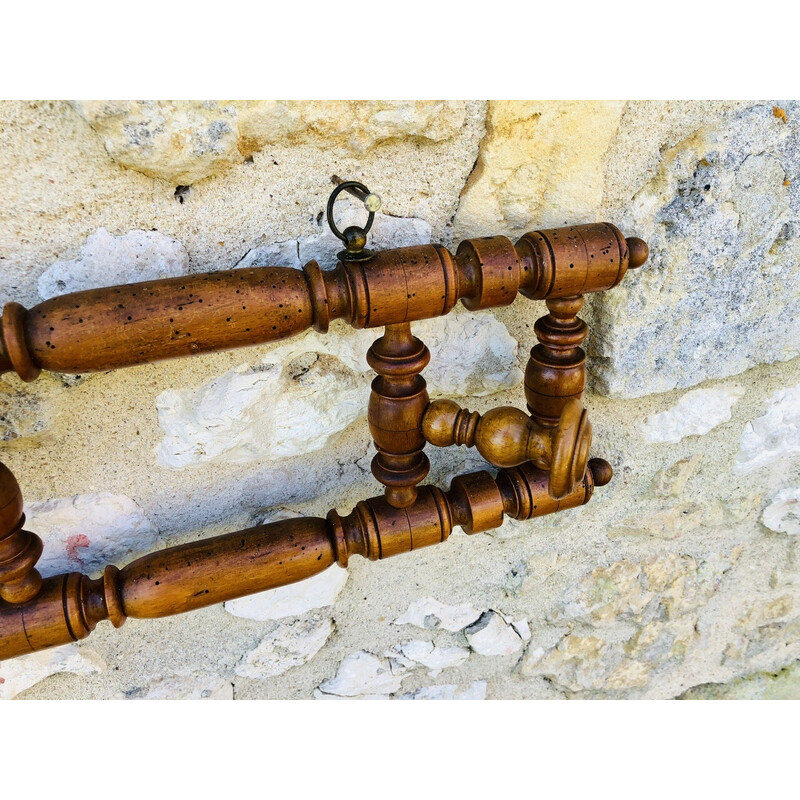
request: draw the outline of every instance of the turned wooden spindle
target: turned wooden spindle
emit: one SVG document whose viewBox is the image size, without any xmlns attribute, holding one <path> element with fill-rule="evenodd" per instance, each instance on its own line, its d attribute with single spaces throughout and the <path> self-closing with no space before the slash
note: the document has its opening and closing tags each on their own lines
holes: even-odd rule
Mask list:
<svg viewBox="0 0 800 800">
<path fill-rule="evenodd" d="M 422 418 L 429 401 L 425 380 L 420 374 L 431 358 L 428 348 L 418 339 L 412 335 L 409 322 L 387 326 L 384 334 L 372 344 L 367 354 L 367 362 L 379 375 L 373 380 L 368 409 L 369 426 L 377 451 L 372 462 L 372 473 L 386 488 L 386 501 L 399 509 L 409 506 L 416 500 L 416 487 L 427 475 L 430 467 L 428 457 L 423 451 L 425 441 L 421 426 Z"/>
<path fill-rule="evenodd" d="M 509 406 L 494 408 L 482 415 L 462 408 L 452 400 L 435 400 L 428 406 L 422 422 L 423 434 L 429 443 L 442 447 L 457 445 L 474 446 L 489 463 L 499 467 L 511 467 L 530 461 L 536 466 L 550 473 L 549 490 L 554 499 L 566 496 L 583 477 L 588 460 L 592 429 L 585 410 L 577 399 L 566 403 L 555 428 L 544 427 L 519 409 Z"/>
<path fill-rule="evenodd" d="M 97 580 L 76 572 L 45 578 L 37 595 L 28 602 L 16 606 L 0 600 L 0 660 L 87 638 L 101 620 L 119 627 L 129 618 L 155 618 L 182 613 L 309 578 L 336 563 L 346 567 L 351 556 L 360 555 L 373 561 L 446 541 L 455 525 L 472 535 L 501 525 L 505 514 L 518 519 L 528 519 L 582 505 L 590 500 L 594 487 L 610 480 L 610 465 L 593 459 L 574 491 L 558 501 L 548 495 L 548 474 L 529 463 L 499 472 L 496 478 L 483 471 L 455 477 L 447 493 L 430 485 L 420 486 L 414 503 L 399 510 L 383 495 L 359 502 L 350 514 L 341 516 L 333 509 L 325 519 L 313 517 L 284 520 L 151 553 L 120 569 L 109 565 Z"/>
<path fill-rule="evenodd" d="M 313 327 L 324 333 L 333 319 L 344 319 L 357 328 L 386 326 L 448 314 L 459 300 L 472 311 L 511 304 L 519 293 L 531 299 L 555 299 L 608 289 L 620 282 L 628 267 L 637 267 L 647 258 L 647 246 L 640 239 L 625 239 L 613 225 L 603 223 L 527 233 L 515 244 L 502 235 L 461 242 L 455 255 L 440 245 L 420 245 L 376 253 L 366 261 L 340 262 L 333 270 L 323 270 L 312 260 L 301 271 L 285 267 L 252 267 L 76 292 L 49 299 L 28 310 L 15 302 L 5 305 L 0 322 L 0 373 L 13 370 L 25 381 L 34 380 L 42 369 L 81 374 L 279 340 Z"/>
<path fill-rule="evenodd" d="M 23 530 L 25 520 L 22 496 L 19 485 L 11 472 L 4 464 L 0 463 L 0 599 L 13 604 L 23 603 L 35 597 L 41 587 L 42 577 L 34 567 L 42 553 L 43 543 L 36 534 Z"/>
</svg>

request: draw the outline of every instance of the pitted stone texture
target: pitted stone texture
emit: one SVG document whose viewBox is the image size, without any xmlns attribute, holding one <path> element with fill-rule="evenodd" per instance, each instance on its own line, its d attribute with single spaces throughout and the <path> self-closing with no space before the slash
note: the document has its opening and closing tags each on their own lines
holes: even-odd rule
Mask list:
<svg viewBox="0 0 800 800">
<path fill-rule="evenodd" d="M 487 120 L 487 131 L 476 166 L 463 192 L 454 224 L 456 239 L 505 233 L 517 236 L 535 229 L 594 221 L 602 199 L 604 157 L 616 130 L 625 103 L 620 102 L 492 101 Z"/>
<path fill-rule="evenodd" d="M 466 103 L 457 101 L 80 101 L 74 107 L 101 137 L 110 156 L 121 165 L 177 185 L 188 185 L 212 175 L 217 175 L 272 144 L 324 143 L 330 149 L 342 147 L 360 156 L 383 141 L 411 137 L 422 141 L 443 142 L 456 136 L 466 121 Z"/>
<path fill-rule="evenodd" d="M 657 172 L 642 186 L 630 186 L 631 199 L 626 212 L 620 206 L 615 223 L 628 234 L 643 237 L 650 246 L 650 259 L 642 269 L 628 274 L 620 286 L 596 299 L 596 319 L 589 342 L 590 366 L 598 390 L 611 396 L 636 397 L 695 385 L 705 380 L 738 374 L 756 365 L 791 359 L 800 352 L 800 316 L 794 312 L 800 300 L 800 182 L 793 180 L 800 157 L 800 105 L 792 103 L 785 106 L 788 124 L 775 117 L 770 103 L 737 111 L 698 128 L 664 152 Z"/>
<path fill-rule="evenodd" d="M 742 522 L 755 513 L 761 502 L 761 494 L 746 494 L 728 497 L 723 500 L 707 500 L 703 502 L 688 500 L 673 503 L 661 501 L 650 502 L 646 499 L 642 500 L 636 513 L 614 522 L 607 527 L 607 534 L 610 539 L 621 537 L 643 537 L 665 540 L 673 540 L 699 530 L 711 530 L 719 528 L 726 528 Z"/>
<path fill-rule="evenodd" d="M 55 674 L 65 672 L 80 675 L 88 675 L 105 671 L 107 665 L 97 652 L 87 647 L 70 644 L 63 646 L 10 659 L 0 662 L 0 700 L 9 700 L 48 677 Z"/>
<path fill-rule="evenodd" d="M 719 425 L 731 419 L 731 408 L 744 395 L 744 388 L 736 386 L 693 390 L 683 395 L 674 406 L 664 411 L 649 416 L 642 425 L 645 440 L 652 443 L 675 443 L 688 436 L 697 436 L 705 434 Z"/>
<path fill-rule="evenodd" d="M 780 389 L 767 400 L 766 411 L 762 416 L 748 422 L 740 438 L 740 445 L 735 464 L 736 472 L 747 473 L 774 464 L 781 465 L 792 459 L 796 459 L 800 453 L 800 384 L 786 389 Z"/>
<path fill-rule="evenodd" d="M 281 675 L 294 667 L 302 665 L 314 657 L 325 644 L 335 629 L 330 618 L 312 617 L 310 618 L 280 623 L 274 630 L 267 634 L 255 648 L 245 655 L 242 661 L 235 668 L 236 674 L 242 677 L 261 679 Z"/>
<path fill-rule="evenodd" d="M 422 141 L 439 142 L 453 138 L 464 125 L 466 117 L 466 103 L 459 101 L 372 101 L 250 101 L 242 104 L 239 121 L 241 151 L 246 155 L 256 152 L 273 143 L 318 141 L 330 148 L 343 147 L 360 155 L 384 141 L 400 138 L 410 138 Z"/>
<path fill-rule="evenodd" d="M 156 231 L 133 231 L 121 236 L 113 236 L 103 227 L 87 238 L 76 259 L 56 262 L 46 269 L 39 279 L 38 286 L 39 295 L 45 300 L 62 294 L 126 283 L 142 282 L 183 275 L 188 271 L 188 255 L 183 244 Z"/>
<path fill-rule="evenodd" d="M 158 397 L 158 419 L 165 436 L 158 448 L 159 463 L 172 469 L 209 461 L 244 463 L 261 459 L 279 459 L 321 450 L 354 421 L 366 415 L 370 386 L 366 352 L 380 331 L 365 330 L 325 336 L 310 332 L 271 350 L 256 369 L 244 364 L 195 389 L 167 390 Z M 494 315 L 464 313 L 417 323 L 412 330 L 428 344 L 433 359 L 425 374 L 431 396 L 485 395 L 521 383 L 522 376 L 517 357 L 517 343 Z"/>
<path fill-rule="evenodd" d="M 228 680 L 217 674 L 212 673 L 187 676 L 171 676 L 160 678 L 145 686 L 124 692 L 118 699 L 140 700 L 234 700 L 233 684 Z"/>
<path fill-rule="evenodd" d="M 764 510 L 761 520 L 764 525 L 771 530 L 796 536 L 800 536 L 800 487 L 794 487 L 785 489 L 777 493 L 770 503 Z"/>
<path fill-rule="evenodd" d="M 45 576 L 73 571 L 92 572 L 103 569 L 107 564 L 129 560 L 131 554 L 149 550 L 160 544 L 159 531 L 136 502 L 127 496 L 101 492 L 26 504 L 26 527 L 40 535 L 47 544 L 37 567 Z"/>
<path fill-rule="evenodd" d="M 335 677 L 323 682 L 318 688 L 320 694 L 344 697 L 388 695 L 398 691 L 406 674 L 406 668 L 396 665 L 394 671 L 388 661 L 380 659 L 374 654 L 364 651 L 359 651 L 344 658 L 340 664 Z"/>
<path fill-rule="evenodd" d="M 566 693 L 599 692 L 612 695 L 617 692 L 631 693 L 645 688 L 653 674 L 680 664 L 699 638 L 696 627 L 700 613 L 737 557 L 735 552 L 731 558 L 713 557 L 700 561 L 692 557 L 669 554 L 642 562 L 622 561 L 593 570 L 567 592 L 549 619 L 554 625 L 568 625 L 569 632 L 550 650 L 538 647 L 528 652 L 523 668 L 524 675 L 543 675 Z"/>
<path fill-rule="evenodd" d="M 768 600 L 753 603 L 747 611 L 739 620 L 733 635 L 724 650 L 722 663 L 727 666 L 740 667 L 747 665 L 764 668 L 769 668 L 776 664 L 783 666 L 788 658 L 797 658 L 800 654 L 800 618 L 795 611 L 795 601 L 792 594 L 784 594 Z"/>
<path fill-rule="evenodd" d="M 213 101 L 80 101 L 73 104 L 77 111 L 92 127 L 102 139 L 108 154 L 122 166 L 137 170 L 150 177 L 160 178 L 175 185 L 186 185 L 223 171 L 232 164 L 243 160 L 238 148 L 237 109 L 233 103 Z"/>
<path fill-rule="evenodd" d="M 800 696 L 800 662 L 796 661 L 778 672 L 764 672 L 751 674 L 724 684 L 715 683 L 705 684 L 693 687 L 682 694 L 678 699 L 687 700 L 728 700 L 732 699 L 763 700 L 797 700 Z"/>
<path fill-rule="evenodd" d="M 476 620 L 481 616 L 481 612 L 467 604 L 455 605 L 449 605 L 441 602 L 430 596 L 419 600 L 411 604 L 403 615 L 394 621 L 394 625 L 404 625 L 408 624 L 425 629 L 433 629 L 440 628 L 450 631 L 459 631 Z"/>
<path fill-rule="evenodd" d="M 53 394 L 54 382 L 46 378 L 38 380 L 35 386 L 22 386 L 15 375 L 0 378 L 0 441 L 9 442 L 21 437 L 28 438 L 38 435 L 48 428 L 51 422 L 51 409 L 48 401 Z"/>
<path fill-rule="evenodd" d="M 396 699 L 405 700 L 486 700 L 487 681 L 474 681 L 470 686 L 463 690 L 459 691 L 458 686 L 454 684 L 436 685 L 425 687 L 414 692 L 401 695 Z"/>
</svg>

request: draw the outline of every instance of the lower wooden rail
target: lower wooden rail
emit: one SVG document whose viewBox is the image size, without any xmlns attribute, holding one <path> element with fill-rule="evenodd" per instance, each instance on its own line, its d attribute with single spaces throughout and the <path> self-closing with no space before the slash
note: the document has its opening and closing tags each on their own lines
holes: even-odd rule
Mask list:
<svg viewBox="0 0 800 800">
<path fill-rule="evenodd" d="M 155 618 L 181 613 L 309 578 L 336 563 L 346 568 L 351 554 L 377 560 L 445 541 L 456 525 L 470 535 L 500 526 L 505 514 L 521 521 L 588 503 L 595 485 L 605 485 L 611 478 L 611 466 L 601 459 L 591 459 L 582 480 L 562 499 L 552 499 L 548 490 L 548 473 L 528 463 L 498 472 L 496 478 L 484 470 L 455 477 L 447 493 L 431 485 L 419 486 L 415 502 L 406 508 L 396 508 L 382 495 L 358 503 L 351 513 L 342 517 L 333 509 L 325 519 L 312 517 L 284 520 L 159 551 L 142 557 L 121 569 L 110 565 L 96 580 L 78 572 L 45 578 L 33 599 L 19 605 L 0 600 L 0 660 L 87 638 L 101 620 L 120 627 L 128 617 Z"/>
</svg>

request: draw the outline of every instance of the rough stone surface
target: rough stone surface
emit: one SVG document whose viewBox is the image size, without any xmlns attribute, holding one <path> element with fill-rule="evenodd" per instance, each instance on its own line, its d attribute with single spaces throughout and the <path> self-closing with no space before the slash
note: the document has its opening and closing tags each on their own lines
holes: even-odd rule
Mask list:
<svg viewBox="0 0 800 800">
<path fill-rule="evenodd" d="M 519 633 L 496 612 L 490 610 L 481 615 L 481 617 L 464 631 L 471 649 L 480 655 L 493 656 L 508 656 L 519 652 L 522 648 L 523 643 Z"/>
<path fill-rule="evenodd" d="M 113 236 L 103 227 L 88 238 L 75 259 L 55 262 L 44 271 L 38 281 L 38 293 L 44 300 L 66 293 L 124 283 L 141 282 L 183 275 L 188 270 L 188 255 L 183 244 L 155 231 L 132 231 L 122 236 Z"/>
<path fill-rule="evenodd" d="M 646 268 L 637 272 L 597 302 L 598 320 L 591 337 L 592 371 L 603 394 L 630 398 L 695 385 L 705 380 L 738 374 L 757 364 L 786 361 L 800 353 L 800 316 L 793 312 L 800 300 L 800 236 L 800 183 L 796 180 L 800 143 L 800 106 L 794 102 L 785 105 L 786 121 L 774 115 L 772 104 L 759 104 L 718 117 L 710 105 L 704 122 L 683 131 L 677 142 L 668 141 L 658 164 L 642 181 L 627 185 L 627 198 L 612 206 L 618 225 L 648 241 L 651 256 Z M 632 103 L 622 116 L 618 138 L 648 135 L 634 121 L 641 107 Z M 619 150 L 619 158 L 629 158 L 628 151 Z"/>
<path fill-rule="evenodd" d="M 212 673 L 187 676 L 171 676 L 158 679 L 151 682 L 148 686 L 129 690 L 121 695 L 120 699 L 133 700 L 234 700 L 233 683 L 217 674 Z"/>
<path fill-rule="evenodd" d="M 767 401 L 767 410 L 763 415 L 748 422 L 740 438 L 740 447 L 736 459 L 735 469 L 744 474 L 774 464 L 781 464 L 787 457 L 791 458 L 800 453 L 800 384 L 792 387 L 778 390 Z"/>
<path fill-rule="evenodd" d="M 549 650 L 537 647 L 528 652 L 523 670 L 527 674 L 542 675 L 568 693 L 629 691 L 645 687 L 653 670 L 665 669 L 686 657 L 699 638 L 697 627 L 698 613 L 718 588 L 722 577 L 733 565 L 729 559 L 716 557 L 700 563 L 691 556 L 670 555 L 637 563 L 624 561 L 595 569 L 569 590 L 550 618 L 556 624 L 566 624 L 568 632 Z M 621 639 L 604 637 L 605 629 L 617 624 L 618 620 L 626 622 Z"/>
<path fill-rule="evenodd" d="M 39 564 L 43 575 L 75 571 L 96 572 L 106 565 L 128 557 L 129 553 L 147 548 L 153 549 L 159 545 L 159 532 L 137 503 L 127 496 L 101 492 L 26 504 L 27 525 L 48 543 Z"/>
<path fill-rule="evenodd" d="M 456 684 L 435 685 L 429 686 L 411 693 L 400 695 L 398 699 L 405 700 L 485 700 L 487 686 L 485 681 L 475 681 L 464 690 L 459 691 Z"/>
<path fill-rule="evenodd" d="M 249 652 L 235 669 L 237 675 L 248 678 L 267 678 L 280 675 L 294 667 L 305 663 L 319 652 L 335 629 L 332 620 L 327 618 L 312 617 L 279 624 L 273 631 L 265 636 L 255 649 Z"/>
<path fill-rule="evenodd" d="M 74 107 L 100 136 L 110 156 L 121 165 L 174 184 L 187 185 L 221 172 L 273 144 L 312 141 L 324 142 L 328 147 L 344 147 L 359 155 L 383 141 L 403 137 L 411 137 L 438 142 L 453 138 L 465 123 L 466 105 L 462 102 L 434 101 L 251 101 L 80 101 Z"/>
<path fill-rule="evenodd" d="M 398 652 L 407 660 L 428 668 L 430 677 L 437 677 L 444 669 L 457 666 L 466 661 L 470 654 L 469 649 L 458 646 L 439 646 L 432 642 L 421 640 L 413 640 L 397 646 L 397 650 L 386 655 L 391 658 L 396 658 Z"/>
<path fill-rule="evenodd" d="M 786 488 L 779 492 L 765 509 L 762 515 L 762 523 L 772 531 L 796 535 L 800 535 L 800 487 Z"/>
<path fill-rule="evenodd" d="M 100 655 L 90 648 L 71 644 L 49 650 L 33 653 L 0 662 L 0 700 L 9 700 L 38 683 L 53 675 L 66 672 L 78 675 L 89 675 L 105 671 L 106 664 Z"/>
<path fill-rule="evenodd" d="M 728 684 L 720 684 L 710 683 L 694 687 L 677 698 L 684 700 L 726 700 L 735 699 L 758 700 L 796 700 L 800 695 L 800 662 L 794 662 L 786 668 L 775 673 L 755 673 L 732 681 Z"/>
<path fill-rule="evenodd" d="M 730 419 L 732 406 L 745 393 L 741 387 L 721 387 L 723 388 L 699 389 L 688 392 L 671 409 L 649 416 L 642 427 L 645 439 L 649 442 L 658 443 L 675 443 L 688 436 L 702 435 Z"/>
<path fill-rule="evenodd" d="M 451 631 L 458 631 L 465 627 L 479 618 L 481 613 L 467 604 L 454 606 L 442 603 L 431 597 L 427 597 L 412 603 L 404 613 L 394 621 L 394 625 L 404 625 L 409 624 L 420 628 L 429 629 L 440 628 Z"/>
<path fill-rule="evenodd" d="M 335 677 L 322 683 L 319 687 L 320 693 L 347 697 L 358 696 L 388 695 L 400 690 L 405 670 L 395 674 L 389 664 L 369 652 L 361 651 L 345 657 L 340 664 Z"/>
<path fill-rule="evenodd" d="M 366 351 L 379 332 L 358 330 L 338 337 L 308 333 L 272 350 L 256 367 L 243 364 L 195 389 L 168 390 L 158 397 L 158 417 L 165 436 L 158 450 L 159 463 L 172 469 L 208 461 L 240 463 L 261 459 L 279 459 L 320 450 L 356 420 L 366 415 L 372 374 L 366 362 Z M 463 313 L 440 320 L 422 322 L 414 331 L 428 343 L 433 358 L 426 375 L 431 395 L 484 395 L 519 383 L 523 377 L 517 361 L 516 342 L 492 315 Z"/>
<path fill-rule="evenodd" d="M 496 234 L 500 230 L 518 236 L 531 230 L 593 220 L 599 208 L 603 193 L 603 159 L 619 123 L 624 103 L 599 101 L 585 102 L 528 101 L 515 103 L 491 102 L 487 119 L 487 132 L 476 167 L 464 191 L 455 221 L 457 239 Z"/>
<path fill-rule="evenodd" d="M 260 621 L 281 619 L 300 615 L 312 610 L 332 606 L 347 581 L 348 572 L 335 564 L 323 572 L 304 581 L 242 598 L 225 603 L 225 609 L 234 616 Z"/>
</svg>

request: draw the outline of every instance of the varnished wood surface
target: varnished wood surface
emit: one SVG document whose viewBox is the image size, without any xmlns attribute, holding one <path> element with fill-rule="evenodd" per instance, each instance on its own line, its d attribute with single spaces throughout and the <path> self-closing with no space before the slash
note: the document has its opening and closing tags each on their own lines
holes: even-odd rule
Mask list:
<svg viewBox="0 0 800 800">
<path fill-rule="evenodd" d="M 615 226 L 605 223 L 529 233 L 515 245 L 503 236 L 462 242 L 455 256 L 439 245 L 423 245 L 380 252 L 367 261 L 340 263 L 334 270 L 324 271 L 311 261 L 302 271 L 278 266 L 246 268 L 77 292 L 47 300 L 27 311 L 15 302 L 7 304 L 0 319 L 0 372 L 14 370 L 24 380 L 35 380 L 41 369 L 78 374 L 275 341 L 311 328 L 326 332 L 331 319 L 344 318 L 357 328 L 386 326 L 447 314 L 459 299 L 471 310 L 509 305 L 519 293 L 534 299 L 555 299 L 609 288 L 621 280 L 629 266 L 646 257 L 646 245 L 640 240 L 625 240 Z"/>
<path fill-rule="evenodd" d="M 456 477 L 446 493 L 433 486 L 421 486 L 413 504 L 399 510 L 382 495 L 360 503 L 345 517 L 332 510 L 326 519 L 310 517 L 280 521 L 151 553 L 121 569 L 111 566 L 95 581 L 78 572 L 46 578 L 37 596 L 22 605 L 0 601 L 0 660 L 86 638 L 100 621 L 110 621 L 119 628 L 127 617 L 154 618 L 181 613 L 308 578 L 336 563 L 346 567 L 350 556 L 359 555 L 374 561 L 446 541 L 454 526 L 461 526 L 468 534 L 481 532 L 501 524 L 505 514 L 524 520 L 585 504 L 591 496 L 595 484 L 610 479 L 610 467 L 604 462 L 591 462 L 584 476 L 571 493 L 557 501 L 548 494 L 548 473 L 528 464 L 500 472 L 496 478 L 483 471 Z"/>
</svg>

